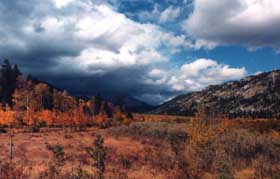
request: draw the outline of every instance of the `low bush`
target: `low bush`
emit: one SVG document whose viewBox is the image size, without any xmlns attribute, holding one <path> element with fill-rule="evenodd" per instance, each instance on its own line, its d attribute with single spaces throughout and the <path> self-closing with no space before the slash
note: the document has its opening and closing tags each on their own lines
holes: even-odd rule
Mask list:
<svg viewBox="0 0 280 179">
<path fill-rule="evenodd" d="M 0 178 L 3 179 L 19 179 L 17 178 L 24 179 L 29 179 L 29 177 L 24 171 L 24 167 L 11 162 L 1 162 L 0 160 Z"/>
<path fill-rule="evenodd" d="M 30 133 L 36 133 L 40 132 L 40 127 L 38 126 L 25 126 L 23 130 L 23 132 Z"/>
<path fill-rule="evenodd" d="M 122 126 L 116 127 L 109 129 L 109 133 L 115 136 L 128 136 L 136 139 L 151 138 L 158 139 L 162 139 L 168 141 L 170 141 L 170 137 L 174 137 L 176 136 L 182 143 L 186 140 L 188 136 L 186 130 L 186 125 L 184 124 L 172 124 L 164 122 L 136 122 L 130 124 L 126 126 Z"/>
<path fill-rule="evenodd" d="M 84 170 L 80 167 L 79 167 L 75 169 L 73 169 L 65 174 L 63 177 L 63 179 L 94 179 L 94 177 L 86 171 Z"/>
<path fill-rule="evenodd" d="M 276 172 L 273 166 L 280 164 L 280 157 L 279 155 L 280 149 L 276 144 L 277 140 L 272 137 L 270 133 L 264 133 L 243 129 L 230 129 L 224 130 L 217 124 L 213 125 L 209 125 L 203 122 L 200 125 L 199 122 L 192 126 L 190 133 L 190 139 L 186 144 L 186 148 L 184 156 L 186 162 L 190 164 L 188 169 L 190 173 L 197 177 L 201 177 L 200 175 L 206 172 L 213 173 L 217 173 L 219 177 L 217 178 L 232 178 L 232 174 L 237 171 L 246 167 L 251 167 L 255 168 L 256 173 L 261 173 L 261 176 L 256 177 L 263 177 L 267 176 L 271 177 L 271 173 Z"/>
<path fill-rule="evenodd" d="M 107 152 L 107 150 L 105 146 L 104 145 L 104 138 L 100 135 L 98 135 L 94 141 L 92 146 L 87 147 L 86 150 L 86 151 L 90 158 L 94 160 L 93 167 L 97 169 L 97 173 L 96 177 L 99 179 L 104 179 L 104 174 L 106 167 L 105 163 Z"/>
<path fill-rule="evenodd" d="M 62 166 L 64 164 L 65 158 L 64 148 L 61 145 L 57 144 L 55 145 L 47 145 L 47 149 L 51 151 L 52 151 L 53 155 L 53 163 L 58 166 Z"/>
<path fill-rule="evenodd" d="M 132 163 L 129 159 L 129 158 L 122 155 L 121 157 L 120 155 L 120 159 L 119 159 L 121 164 L 123 168 L 128 169 L 130 169 L 132 165 Z"/>
<path fill-rule="evenodd" d="M 280 179 L 280 172 L 276 172 L 275 174 L 274 172 L 272 179 Z"/>
<path fill-rule="evenodd" d="M 5 128 L 1 127 L 0 128 L 0 134 L 3 133 L 7 133 L 7 130 Z"/>
</svg>

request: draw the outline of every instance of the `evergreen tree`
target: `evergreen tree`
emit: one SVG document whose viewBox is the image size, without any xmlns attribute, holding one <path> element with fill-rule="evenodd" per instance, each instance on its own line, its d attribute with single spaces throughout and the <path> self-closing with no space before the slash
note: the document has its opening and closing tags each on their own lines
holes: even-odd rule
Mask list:
<svg viewBox="0 0 280 179">
<path fill-rule="evenodd" d="M 94 97 L 94 115 L 98 115 L 100 112 L 102 101 L 102 97 L 99 95 L 98 95 Z"/>
<path fill-rule="evenodd" d="M 3 108 L 4 107 L 5 107 L 7 103 L 10 106 L 12 106 L 12 95 L 16 89 L 17 79 L 21 74 L 16 64 L 13 68 L 8 59 L 5 59 L 2 65 L 1 64 L 0 77 L 0 89 L 1 95 L 0 95 Z"/>
</svg>

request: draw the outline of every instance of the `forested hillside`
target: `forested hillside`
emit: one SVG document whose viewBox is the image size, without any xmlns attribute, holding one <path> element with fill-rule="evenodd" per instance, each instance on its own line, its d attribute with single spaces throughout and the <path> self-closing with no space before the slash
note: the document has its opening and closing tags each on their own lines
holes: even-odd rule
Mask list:
<svg viewBox="0 0 280 179">
<path fill-rule="evenodd" d="M 228 82 L 221 85 L 210 86 L 207 88 L 201 91 L 179 96 L 170 101 L 165 103 L 150 113 L 161 114 L 191 116 L 195 115 L 202 107 L 204 112 L 208 116 L 212 116 L 223 115 L 232 118 L 240 117 L 251 118 L 280 118 L 280 72 L 278 69 L 277 71 L 267 72 L 254 76 L 248 77 L 239 81 Z"/>
<path fill-rule="evenodd" d="M 22 75 L 22 74 L 16 65 L 11 65 L 8 60 L 5 60 L 0 70 L 1 77 L 0 78 L 1 84 L 0 89 L 1 103 L 2 103 L 0 111 L 0 125 L 7 125 L 22 126 L 26 125 L 33 126 L 60 126 L 83 127 L 91 125 L 97 125 L 104 127 L 123 122 L 128 121 L 132 118 L 131 114 L 125 112 L 121 107 L 115 106 L 111 103 L 105 100 L 103 100 L 101 96 L 96 96 L 86 100 L 69 95 L 66 91 L 59 90 L 52 87 L 46 83 L 41 82 L 30 75 L 26 76 Z"/>
</svg>

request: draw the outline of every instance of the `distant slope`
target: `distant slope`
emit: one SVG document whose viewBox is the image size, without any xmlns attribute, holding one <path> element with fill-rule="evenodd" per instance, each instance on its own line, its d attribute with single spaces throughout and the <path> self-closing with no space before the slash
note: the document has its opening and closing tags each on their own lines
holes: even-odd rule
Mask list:
<svg viewBox="0 0 280 179">
<path fill-rule="evenodd" d="M 123 95 L 121 96 L 117 96 L 111 97 L 111 101 L 116 105 L 118 105 L 124 107 L 126 111 L 130 112 L 139 113 L 143 113 L 155 109 L 155 107 L 144 102 L 135 98 L 129 96 Z"/>
<path fill-rule="evenodd" d="M 156 109 L 150 112 L 154 114 L 164 114 L 175 115 L 192 116 L 197 112 L 198 106 L 203 106 L 204 111 L 209 115 L 223 114 L 232 117 L 263 117 L 265 118 L 280 117 L 280 70 L 262 73 L 256 76 L 251 76 L 239 81 L 229 82 L 219 85 L 211 86 L 199 92 L 195 92 L 179 96 L 161 105 Z"/>
</svg>

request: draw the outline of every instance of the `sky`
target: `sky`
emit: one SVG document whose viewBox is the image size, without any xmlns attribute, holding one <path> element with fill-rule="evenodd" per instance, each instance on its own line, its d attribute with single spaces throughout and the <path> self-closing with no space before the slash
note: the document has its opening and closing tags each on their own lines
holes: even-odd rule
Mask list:
<svg viewBox="0 0 280 179">
<path fill-rule="evenodd" d="M 272 0 L 115 0 L 0 0 L 0 59 L 8 58 L 13 63 L 18 64 L 24 73 L 29 73 L 60 88 L 66 89 L 73 94 L 94 95 L 98 93 L 106 96 L 127 95 L 144 101 L 151 104 L 160 104 L 178 95 L 200 90 L 210 85 L 220 84 L 227 81 L 238 80 L 247 76 L 280 68 L 280 1 Z"/>
</svg>

